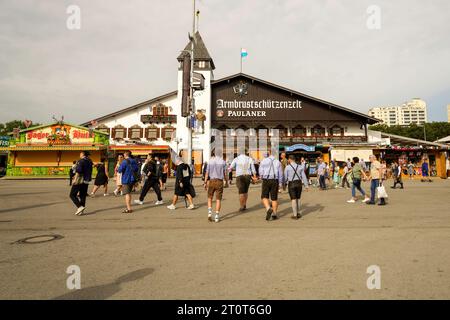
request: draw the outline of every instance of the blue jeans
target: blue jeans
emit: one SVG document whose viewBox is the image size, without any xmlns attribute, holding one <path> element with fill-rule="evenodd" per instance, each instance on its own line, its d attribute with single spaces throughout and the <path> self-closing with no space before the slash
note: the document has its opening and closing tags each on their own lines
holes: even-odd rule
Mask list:
<svg viewBox="0 0 450 320">
<path fill-rule="evenodd" d="M 361 187 L 361 179 L 353 179 L 352 188 L 352 197 L 355 198 L 356 196 L 356 189 L 364 196 L 365 196 L 365 192 Z"/>
<path fill-rule="evenodd" d="M 371 196 L 370 201 L 371 203 L 375 203 L 375 200 L 376 190 L 379 185 L 379 179 L 372 179 L 371 182 Z"/>
<path fill-rule="evenodd" d="M 326 189 L 325 175 L 324 177 L 324 175 L 320 175 L 319 178 L 319 184 L 321 189 Z"/>
</svg>

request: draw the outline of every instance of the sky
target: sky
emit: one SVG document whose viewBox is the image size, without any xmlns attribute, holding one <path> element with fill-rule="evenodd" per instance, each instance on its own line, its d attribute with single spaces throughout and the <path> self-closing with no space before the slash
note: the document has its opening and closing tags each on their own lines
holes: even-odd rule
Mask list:
<svg viewBox="0 0 450 320">
<path fill-rule="evenodd" d="M 450 102 L 450 1 L 445 0 L 232 0 L 197 0 L 197 7 L 200 11 L 199 30 L 216 66 L 215 80 L 240 72 L 240 47 L 247 49 L 248 55 L 244 62 L 244 73 L 365 113 L 373 106 L 398 105 L 412 98 L 421 98 L 428 103 L 429 121 L 447 121 L 446 107 Z M 192 28 L 192 0 L 186 0 L 19 0 L 0 0 L 0 123 L 16 119 L 45 123 L 51 122 L 54 115 L 71 123 L 82 123 L 175 90 L 177 85 L 177 57 L 188 41 L 188 33 Z M 80 7 L 80 30 L 67 29 L 67 9 L 71 4 Z M 379 17 L 368 9 L 372 4 L 380 8 Z M 379 25 L 379 29 L 368 28 L 368 20 L 371 27 Z"/>
</svg>

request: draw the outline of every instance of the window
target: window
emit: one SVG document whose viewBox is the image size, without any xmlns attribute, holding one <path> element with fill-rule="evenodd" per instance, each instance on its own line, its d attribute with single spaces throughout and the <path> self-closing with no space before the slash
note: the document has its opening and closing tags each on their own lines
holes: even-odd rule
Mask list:
<svg viewBox="0 0 450 320">
<path fill-rule="evenodd" d="M 120 125 L 118 125 L 112 129 L 112 138 L 115 139 L 122 139 L 126 138 L 126 128 Z"/>
<path fill-rule="evenodd" d="M 329 129 L 329 132 L 332 137 L 333 136 L 343 136 L 344 134 L 344 129 L 337 125 L 334 126 Z"/>
<path fill-rule="evenodd" d="M 288 135 L 288 129 L 281 125 L 279 125 L 274 128 L 274 129 L 279 130 L 279 137 L 287 137 Z"/>
<path fill-rule="evenodd" d="M 128 129 L 128 138 L 131 139 L 138 139 L 142 138 L 143 132 L 142 133 L 143 129 L 142 128 L 136 125 Z"/>
<path fill-rule="evenodd" d="M 161 133 L 161 138 L 167 141 L 170 141 L 175 134 L 175 128 L 170 126 L 165 126 L 167 127 L 162 128 Z"/>
<path fill-rule="evenodd" d="M 102 124 L 103 125 L 101 125 L 98 127 L 94 129 L 96 130 L 109 135 L 110 134 L 110 130 L 107 126 Z"/>
<path fill-rule="evenodd" d="M 198 63 L 199 67 L 200 68 L 205 68 L 206 64 L 205 61 L 199 61 L 199 65 Z"/>
<path fill-rule="evenodd" d="M 314 126 L 311 130 L 311 134 L 314 136 L 324 136 L 325 134 L 325 128 L 324 128 L 319 125 Z"/>
<path fill-rule="evenodd" d="M 159 128 L 156 127 L 156 126 L 153 126 L 146 128 L 146 131 L 145 138 L 149 140 L 155 140 L 159 138 Z"/>
<path fill-rule="evenodd" d="M 292 130 L 292 136 L 306 136 L 306 128 L 305 128 L 302 126 L 299 125 L 295 127 Z"/>
<path fill-rule="evenodd" d="M 154 116 L 161 116 L 168 115 L 169 113 L 169 107 L 166 106 L 160 103 L 160 104 L 157 105 L 153 107 L 152 111 Z"/>
</svg>

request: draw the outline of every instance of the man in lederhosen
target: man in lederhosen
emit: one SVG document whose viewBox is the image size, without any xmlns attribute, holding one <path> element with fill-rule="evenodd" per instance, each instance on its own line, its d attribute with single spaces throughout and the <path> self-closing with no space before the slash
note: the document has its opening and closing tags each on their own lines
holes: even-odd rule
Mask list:
<svg viewBox="0 0 450 320">
<path fill-rule="evenodd" d="M 284 177 L 280 161 L 273 156 L 267 153 L 265 158 L 261 162 L 259 169 L 259 175 L 262 180 L 262 186 L 261 199 L 266 211 L 266 220 L 268 221 L 272 218 L 273 220 L 277 219 L 278 201 L 278 194 L 280 185 L 284 182 Z M 270 203 L 269 199 L 270 197 L 271 203 Z"/>
<path fill-rule="evenodd" d="M 297 219 L 301 218 L 300 209 L 300 202 L 302 190 L 302 181 L 306 189 L 308 189 L 308 180 L 306 176 L 305 171 L 304 164 L 298 164 L 295 159 L 295 155 L 290 155 L 288 161 L 287 165 L 284 172 L 284 179 L 287 184 L 288 190 L 290 196 L 292 209 L 293 213 L 292 218 Z"/>
</svg>

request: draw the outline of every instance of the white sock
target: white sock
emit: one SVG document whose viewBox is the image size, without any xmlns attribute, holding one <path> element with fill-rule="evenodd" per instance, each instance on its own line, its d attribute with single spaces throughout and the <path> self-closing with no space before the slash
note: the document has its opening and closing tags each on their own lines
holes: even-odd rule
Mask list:
<svg viewBox="0 0 450 320">
<path fill-rule="evenodd" d="M 293 214 L 295 217 L 297 214 L 297 208 L 298 208 L 297 204 L 297 200 L 292 200 L 291 203 Z"/>
</svg>

